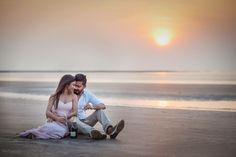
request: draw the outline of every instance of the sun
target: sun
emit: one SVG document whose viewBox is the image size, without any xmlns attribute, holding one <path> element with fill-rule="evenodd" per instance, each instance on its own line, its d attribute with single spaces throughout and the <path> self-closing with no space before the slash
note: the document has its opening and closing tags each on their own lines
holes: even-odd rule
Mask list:
<svg viewBox="0 0 236 157">
<path fill-rule="evenodd" d="M 172 39 L 172 34 L 170 30 L 166 29 L 158 29 L 158 30 L 154 32 L 154 35 L 153 33 L 155 43 L 159 46 L 165 46 L 169 45 Z"/>
</svg>

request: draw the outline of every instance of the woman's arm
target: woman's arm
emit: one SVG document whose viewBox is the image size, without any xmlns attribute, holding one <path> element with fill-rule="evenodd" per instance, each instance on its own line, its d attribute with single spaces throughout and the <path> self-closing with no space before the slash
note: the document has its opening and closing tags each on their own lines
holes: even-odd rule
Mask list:
<svg viewBox="0 0 236 157">
<path fill-rule="evenodd" d="M 53 100 L 51 96 L 50 97 L 48 103 L 48 105 L 46 111 L 46 117 L 52 119 L 52 120 L 60 122 L 65 123 L 65 118 L 63 117 L 61 117 L 57 115 L 52 112 L 53 104 Z"/>
<path fill-rule="evenodd" d="M 72 103 L 72 110 L 67 117 L 68 119 L 72 118 L 72 117 L 77 115 L 77 107 L 78 99 L 77 95 L 73 94 Z"/>
</svg>

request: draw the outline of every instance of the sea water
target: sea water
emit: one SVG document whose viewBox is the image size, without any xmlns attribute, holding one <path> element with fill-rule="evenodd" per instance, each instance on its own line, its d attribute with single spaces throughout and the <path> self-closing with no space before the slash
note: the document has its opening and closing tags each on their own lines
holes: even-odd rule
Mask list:
<svg viewBox="0 0 236 157">
<path fill-rule="evenodd" d="M 199 108 L 215 108 L 213 109 L 221 108 L 229 110 L 233 110 L 236 109 L 236 73 L 230 72 L 226 73 L 218 72 L 82 72 L 87 75 L 88 83 L 87 88 L 93 92 L 108 105 L 121 106 L 126 106 L 137 107 L 135 106 L 150 107 Z M 41 100 L 47 100 L 50 94 L 54 92 L 61 77 L 65 74 L 71 74 L 73 75 L 80 72 L 2 72 L 0 75 L 0 97 L 19 98 Z"/>
</svg>

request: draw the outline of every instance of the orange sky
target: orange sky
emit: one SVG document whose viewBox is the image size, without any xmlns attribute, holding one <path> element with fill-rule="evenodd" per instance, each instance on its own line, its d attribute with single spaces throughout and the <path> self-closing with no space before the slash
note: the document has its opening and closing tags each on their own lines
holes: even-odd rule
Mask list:
<svg viewBox="0 0 236 157">
<path fill-rule="evenodd" d="M 1 44 L 0 70 L 236 70 L 236 64 L 234 62 L 236 45 L 233 43 L 236 39 L 236 2 L 229 0 L 168 0 L 164 1 L 154 0 L 98 1 L 50 0 L 45 1 L 27 0 L 17 1 L 19 0 L 1 0 L 0 5 L 0 14 L 1 34 L 0 38 Z M 169 30 L 172 37 L 169 44 L 164 47 L 158 46 L 155 41 L 155 32 L 161 29 Z M 45 60 L 43 66 L 40 60 Z M 73 65 L 77 62 L 76 66 Z"/>
</svg>

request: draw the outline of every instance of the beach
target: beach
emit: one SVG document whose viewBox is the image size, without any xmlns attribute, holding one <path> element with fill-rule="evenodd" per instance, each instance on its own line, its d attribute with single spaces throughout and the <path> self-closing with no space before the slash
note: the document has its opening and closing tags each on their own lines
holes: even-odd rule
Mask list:
<svg viewBox="0 0 236 157">
<path fill-rule="evenodd" d="M 84 135 L 79 135 L 77 139 L 72 139 L 68 137 L 60 140 L 35 140 L 19 138 L 16 134 L 24 130 L 35 128 L 45 123 L 45 112 L 49 95 L 54 92 L 57 86 L 59 79 L 65 73 L 37 73 L 33 72 L 21 73 L 0 73 L 0 156 L 20 156 L 24 157 L 41 156 L 55 157 L 66 156 L 83 156 L 87 157 L 94 156 L 102 157 L 107 156 L 111 157 L 130 156 L 181 157 L 232 157 L 236 156 L 236 75 L 232 74 L 227 75 L 215 73 L 211 74 L 207 73 L 165 72 L 131 72 L 127 73 L 123 72 L 114 72 L 86 73 L 89 81 L 87 88 L 106 104 L 106 112 L 114 125 L 121 119 L 125 119 L 125 128 L 118 136 L 116 140 L 111 140 L 108 136 L 107 140 L 95 141 Z M 97 124 L 95 128 L 102 130 L 101 125 Z"/>
<path fill-rule="evenodd" d="M 83 135 L 79 135 L 77 139 L 73 139 L 67 138 L 59 140 L 35 140 L 19 138 L 15 134 L 21 131 L 39 126 L 45 122 L 45 112 L 47 101 L 13 98 L 8 98 L 0 97 L 0 118 L 1 122 L 0 129 L 0 152 L 1 156 L 42 156 L 57 157 L 69 155 L 72 156 L 149 156 L 172 157 L 176 156 L 183 157 L 197 156 L 228 157 L 236 155 L 235 144 L 236 146 L 236 112 L 218 111 L 210 111 L 175 109 L 161 109 L 138 107 L 108 106 L 106 112 L 114 124 L 121 119 L 125 119 L 125 128 L 119 135 L 115 141 L 108 138 L 106 140 L 98 141 L 93 140 Z M 101 129 L 98 123 L 95 128 Z"/>
</svg>

